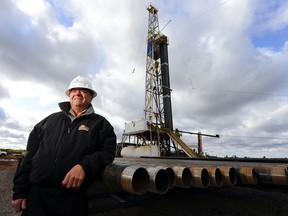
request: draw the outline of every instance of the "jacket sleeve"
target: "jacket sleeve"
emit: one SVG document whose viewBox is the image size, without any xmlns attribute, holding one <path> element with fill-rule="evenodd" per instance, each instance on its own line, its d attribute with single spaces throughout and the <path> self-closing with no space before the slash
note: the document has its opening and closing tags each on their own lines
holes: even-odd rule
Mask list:
<svg viewBox="0 0 288 216">
<path fill-rule="evenodd" d="M 94 153 L 84 156 L 83 160 L 79 163 L 83 168 L 86 174 L 87 175 L 94 178 L 101 177 L 102 172 L 106 166 L 112 163 L 115 157 L 116 147 L 116 136 L 114 132 L 114 130 L 110 123 L 109 123 L 105 118 L 102 123 L 102 126 L 98 134 L 99 134 L 99 143 L 95 144 L 96 145 L 100 145 L 100 147 L 99 151 L 95 151 Z"/>
<path fill-rule="evenodd" d="M 26 198 L 28 193 L 30 184 L 29 177 L 30 172 L 31 168 L 31 162 L 34 155 L 37 151 L 39 146 L 40 140 L 40 133 L 39 131 L 41 127 L 42 122 L 37 124 L 31 132 L 28 139 L 27 146 L 27 153 L 23 159 L 22 158 L 21 163 L 16 171 L 13 181 L 14 182 L 13 191 L 13 200 L 21 198 Z"/>
</svg>

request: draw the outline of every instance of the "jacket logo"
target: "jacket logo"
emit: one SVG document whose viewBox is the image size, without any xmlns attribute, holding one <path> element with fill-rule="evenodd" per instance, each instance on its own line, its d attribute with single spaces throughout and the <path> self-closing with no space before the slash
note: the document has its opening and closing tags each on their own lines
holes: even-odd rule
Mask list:
<svg viewBox="0 0 288 216">
<path fill-rule="evenodd" d="M 89 127 L 88 127 L 85 125 L 80 125 L 78 129 L 79 130 L 89 131 Z"/>
</svg>

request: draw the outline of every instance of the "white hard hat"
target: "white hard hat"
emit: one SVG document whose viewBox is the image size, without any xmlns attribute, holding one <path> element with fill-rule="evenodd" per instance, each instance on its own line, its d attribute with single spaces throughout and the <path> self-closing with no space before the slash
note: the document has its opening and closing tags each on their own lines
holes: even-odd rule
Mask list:
<svg viewBox="0 0 288 216">
<path fill-rule="evenodd" d="M 92 94 L 93 98 L 97 96 L 97 92 L 94 90 L 93 89 L 91 84 L 89 80 L 81 76 L 78 76 L 72 80 L 68 88 L 65 92 L 65 93 L 68 97 L 70 94 L 70 90 L 74 88 L 84 88 L 90 90 Z"/>
</svg>

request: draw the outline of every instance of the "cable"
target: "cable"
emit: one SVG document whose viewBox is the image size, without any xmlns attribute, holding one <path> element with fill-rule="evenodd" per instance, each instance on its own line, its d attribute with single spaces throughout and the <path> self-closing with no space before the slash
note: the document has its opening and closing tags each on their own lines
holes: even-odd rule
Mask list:
<svg viewBox="0 0 288 216">
<path fill-rule="evenodd" d="M 241 91 L 225 90 L 208 89 L 199 89 L 193 88 L 194 90 L 199 91 L 204 91 L 219 92 L 228 93 L 241 94 L 245 94 L 262 95 L 270 96 L 287 97 L 288 95 L 288 94 L 277 94 L 271 93 L 259 92 L 255 92 Z"/>
<path fill-rule="evenodd" d="M 202 13 L 183 23 L 173 27 L 172 30 L 173 34 L 174 33 L 176 41 L 177 44 L 178 42 L 178 47 L 180 47 L 182 46 L 179 46 L 178 37 L 175 31 L 174 30 L 180 26 L 181 26 L 198 18 L 208 13 L 221 7 L 231 1 L 232 0 L 227 0 L 212 8 Z M 185 69 L 186 67 L 186 71 L 185 71 L 188 77 L 189 83 L 192 89 L 192 91 L 195 90 L 192 79 L 189 75 L 188 71 L 188 67 L 185 60 L 184 59 L 183 55 L 182 57 L 183 62 Z M 169 21 L 164 27 L 161 31 L 172 21 L 170 19 Z M 182 55 L 180 48 L 178 48 L 180 51 L 180 55 Z"/>
<path fill-rule="evenodd" d="M 214 10 L 215 10 L 231 1 L 232 0 L 228 0 L 224 2 L 223 2 L 216 6 L 206 11 L 205 11 L 197 16 L 196 16 L 189 20 L 185 22 L 180 24 L 176 27 L 174 28 L 178 28 L 180 26 L 187 24 L 187 23 L 199 18 L 199 17 L 203 17 L 202 16 L 207 14 Z"/>
<path fill-rule="evenodd" d="M 277 138 L 273 137 L 266 137 L 252 136 L 241 136 L 227 135 L 223 135 L 223 134 L 219 137 L 231 137 L 240 138 L 244 138 L 259 139 L 275 139 L 284 140 L 288 140 L 288 138 L 282 137 L 275 137 Z"/>
<path fill-rule="evenodd" d="M 170 19 L 165 26 L 159 31 L 162 32 L 171 21 Z"/>
</svg>

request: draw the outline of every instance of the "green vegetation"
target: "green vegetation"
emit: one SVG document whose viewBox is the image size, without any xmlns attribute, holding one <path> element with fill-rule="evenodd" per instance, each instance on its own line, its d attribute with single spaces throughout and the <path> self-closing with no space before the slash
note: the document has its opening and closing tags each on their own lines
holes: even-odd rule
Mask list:
<svg viewBox="0 0 288 216">
<path fill-rule="evenodd" d="M 0 149 L 0 150 L 5 151 L 6 151 L 8 155 L 15 154 L 19 154 L 17 155 L 21 154 L 20 155 L 27 152 L 25 151 L 27 150 L 22 150 L 8 149 Z"/>
</svg>

